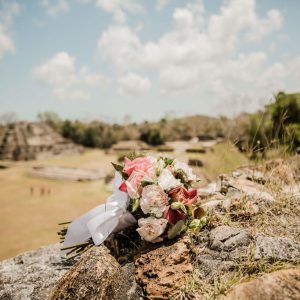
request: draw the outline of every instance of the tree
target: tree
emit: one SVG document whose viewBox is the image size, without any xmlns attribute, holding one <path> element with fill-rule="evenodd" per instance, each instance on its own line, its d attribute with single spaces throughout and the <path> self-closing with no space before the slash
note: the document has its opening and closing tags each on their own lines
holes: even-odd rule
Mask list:
<svg viewBox="0 0 300 300">
<path fill-rule="evenodd" d="M 291 94 L 287 94 L 283 92 L 279 92 L 275 98 L 275 103 L 267 106 L 267 109 L 270 113 L 273 124 L 273 130 L 272 128 L 273 137 L 279 140 L 281 144 L 286 144 L 290 143 L 294 144 L 298 146 L 300 143 L 299 135 L 300 117 L 300 93 Z"/>
<path fill-rule="evenodd" d="M 59 129 L 61 125 L 62 121 L 58 114 L 52 111 L 45 111 L 43 112 L 39 112 L 37 116 L 40 121 L 45 123 L 52 127 L 53 128 L 57 130 L 59 130 Z"/>
<path fill-rule="evenodd" d="M 155 128 L 147 128 L 141 131 L 140 140 L 141 140 L 149 144 L 154 146 L 161 145 L 165 143 L 165 140 L 161 133 L 159 129 Z"/>
</svg>

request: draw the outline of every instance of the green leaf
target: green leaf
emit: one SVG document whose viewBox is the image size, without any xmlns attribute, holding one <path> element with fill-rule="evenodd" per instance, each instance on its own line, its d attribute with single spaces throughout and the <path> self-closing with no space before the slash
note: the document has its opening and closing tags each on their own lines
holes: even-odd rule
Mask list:
<svg viewBox="0 0 300 300">
<path fill-rule="evenodd" d="M 204 217 L 200 219 L 194 219 L 188 224 L 188 228 L 192 231 L 196 231 L 195 232 L 199 231 L 207 224 L 207 220 L 206 217 Z"/>
<path fill-rule="evenodd" d="M 124 165 L 118 164 L 111 162 L 111 163 L 116 171 L 121 172 L 123 171 Z"/>
<path fill-rule="evenodd" d="M 171 209 L 175 210 L 180 209 L 186 214 L 187 212 L 186 208 L 182 202 L 173 202 L 171 205 Z"/>
<path fill-rule="evenodd" d="M 187 205 L 187 213 L 190 219 L 192 219 L 194 214 L 193 210 L 193 206 L 191 205 Z"/>
<path fill-rule="evenodd" d="M 142 187 L 143 187 L 154 184 L 154 182 L 153 181 L 143 180 L 141 183 Z"/>
<path fill-rule="evenodd" d="M 186 226 L 184 221 L 182 220 L 179 221 L 168 230 L 168 238 L 171 239 L 175 238 L 178 234 L 179 235 L 187 229 L 187 226 Z"/>
<path fill-rule="evenodd" d="M 166 157 L 164 159 L 166 165 L 172 165 L 172 164 L 174 161 L 174 159 Z"/>
<path fill-rule="evenodd" d="M 140 206 L 139 199 L 131 199 L 131 212 L 134 213 Z"/>
</svg>

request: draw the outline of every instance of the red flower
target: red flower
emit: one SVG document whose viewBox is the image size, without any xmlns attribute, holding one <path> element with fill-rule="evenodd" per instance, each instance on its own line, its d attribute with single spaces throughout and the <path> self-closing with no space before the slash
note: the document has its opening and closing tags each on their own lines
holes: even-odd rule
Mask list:
<svg viewBox="0 0 300 300">
<path fill-rule="evenodd" d="M 169 193 L 169 195 L 174 201 L 181 202 L 185 205 L 193 204 L 196 201 L 197 197 L 197 191 L 196 189 L 192 189 L 188 190 L 184 187 L 180 186 L 171 190 Z"/>
<path fill-rule="evenodd" d="M 123 192 L 127 192 L 127 188 L 126 183 L 124 180 L 119 187 L 119 190 Z"/>
<path fill-rule="evenodd" d="M 173 225 L 177 223 L 180 219 L 181 220 L 185 219 L 185 214 L 179 210 L 173 210 L 169 205 L 165 210 L 163 215 L 165 219 L 167 219 L 169 223 Z"/>
</svg>

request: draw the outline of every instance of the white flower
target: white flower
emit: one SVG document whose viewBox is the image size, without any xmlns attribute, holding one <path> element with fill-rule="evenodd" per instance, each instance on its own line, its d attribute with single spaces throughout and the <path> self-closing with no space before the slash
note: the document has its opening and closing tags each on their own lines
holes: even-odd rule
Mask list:
<svg viewBox="0 0 300 300">
<path fill-rule="evenodd" d="M 195 174 L 193 174 L 193 172 L 192 168 L 189 167 L 186 163 L 182 162 L 176 160 L 174 166 L 176 171 L 177 170 L 181 170 L 186 174 L 188 181 L 196 181 L 197 178 Z"/>
<path fill-rule="evenodd" d="M 138 223 L 139 227 L 137 231 L 143 240 L 154 243 L 159 242 L 163 240 L 163 239 L 159 236 L 163 234 L 166 228 L 168 222 L 166 219 L 162 218 L 158 219 L 153 217 L 149 217 L 147 218 L 142 218 L 138 220 Z"/>
<path fill-rule="evenodd" d="M 182 185 L 180 179 L 176 179 L 172 173 L 168 168 L 164 168 L 166 169 L 163 169 L 159 177 L 158 178 L 158 183 L 160 187 L 164 190 L 168 191 L 172 189 L 181 185 Z"/>
<path fill-rule="evenodd" d="M 142 195 L 140 202 L 140 204 L 142 211 L 146 214 L 150 213 L 154 215 L 159 218 L 160 217 L 162 217 L 163 213 L 166 208 L 168 204 L 168 196 L 160 186 L 152 184 L 147 186 L 143 188 Z"/>
</svg>

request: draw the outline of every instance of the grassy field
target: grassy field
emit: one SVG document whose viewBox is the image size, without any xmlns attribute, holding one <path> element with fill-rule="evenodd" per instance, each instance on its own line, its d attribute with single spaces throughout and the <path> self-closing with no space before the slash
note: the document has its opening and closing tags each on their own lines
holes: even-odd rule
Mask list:
<svg viewBox="0 0 300 300">
<path fill-rule="evenodd" d="M 10 169 L 0 170 L 0 203 L 1 207 L 0 216 L 0 259 L 13 256 L 20 252 L 58 241 L 56 233 L 58 228 L 57 223 L 64 221 L 71 220 L 88 210 L 103 202 L 110 193 L 102 180 L 86 182 L 80 182 L 58 181 L 31 177 L 27 175 L 28 168 L 37 165 L 47 165 L 70 166 L 88 168 L 97 168 L 111 170 L 110 163 L 117 157 L 105 155 L 103 151 L 89 151 L 82 155 L 70 156 L 41 161 L 21 162 L 11 163 Z M 52 190 L 50 195 L 41 195 L 41 188 Z M 31 195 L 30 188 L 34 188 L 34 194 Z"/>
<path fill-rule="evenodd" d="M 100 169 L 111 172 L 112 168 L 110 162 L 116 160 L 117 156 L 105 154 L 102 150 L 92 150 L 80 155 L 69 156 L 38 161 L 22 162 L 9 162 L 10 167 L 6 169 L 0 169 L 0 203 L 1 207 L 0 214 L 0 260 L 14 256 L 18 253 L 44 245 L 56 242 L 58 239 L 56 234 L 59 222 L 71 220 L 97 205 L 102 204 L 110 193 L 109 187 L 105 185 L 103 180 L 87 182 L 80 182 L 58 181 L 31 177 L 26 173 L 30 167 L 40 165 L 67 166 Z M 204 173 L 206 178 L 213 180 L 218 174 L 229 171 L 243 164 L 247 163 L 247 159 L 230 144 L 219 144 L 205 154 L 192 154 L 188 156 L 203 160 L 204 168 L 197 168 L 197 173 Z M 41 195 L 41 189 L 52 191 L 49 195 Z M 177 155 L 181 158 L 187 159 L 184 153 Z M 30 188 L 34 188 L 34 195 L 31 194 Z"/>
</svg>

